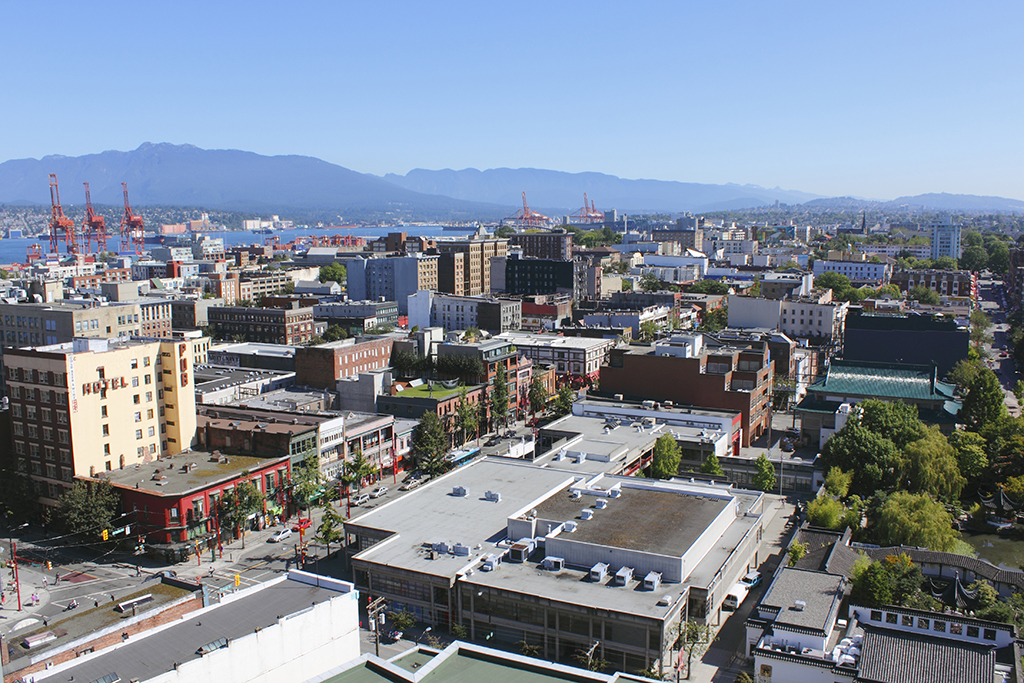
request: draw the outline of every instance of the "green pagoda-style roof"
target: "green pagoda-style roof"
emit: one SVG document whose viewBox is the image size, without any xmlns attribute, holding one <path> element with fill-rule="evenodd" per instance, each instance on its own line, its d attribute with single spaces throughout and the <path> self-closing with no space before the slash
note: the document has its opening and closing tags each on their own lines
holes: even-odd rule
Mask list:
<svg viewBox="0 0 1024 683">
<path fill-rule="evenodd" d="M 877 398 L 882 400 L 939 401 L 949 401 L 953 399 L 954 385 L 938 380 L 935 366 L 863 361 L 833 360 L 824 378 L 809 387 L 809 391 L 819 395 L 824 394 L 839 396 L 855 396 Z"/>
</svg>

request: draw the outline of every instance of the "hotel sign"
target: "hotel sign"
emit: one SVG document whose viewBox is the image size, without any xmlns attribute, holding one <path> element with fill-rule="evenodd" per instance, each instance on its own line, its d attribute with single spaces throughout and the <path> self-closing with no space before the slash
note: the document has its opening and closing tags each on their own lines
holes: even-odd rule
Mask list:
<svg viewBox="0 0 1024 683">
<path fill-rule="evenodd" d="M 128 387 L 128 385 L 124 377 L 117 377 L 110 379 L 106 379 L 84 384 L 82 386 L 82 395 L 98 394 L 107 389 L 115 389 Z"/>
</svg>

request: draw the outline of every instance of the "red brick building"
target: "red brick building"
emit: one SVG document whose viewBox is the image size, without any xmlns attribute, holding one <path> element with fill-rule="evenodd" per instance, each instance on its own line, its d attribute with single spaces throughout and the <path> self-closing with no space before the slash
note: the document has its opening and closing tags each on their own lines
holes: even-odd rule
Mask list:
<svg viewBox="0 0 1024 683">
<path fill-rule="evenodd" d="M 768 429 L 770 393 L 774 369 L 768 343 L 764 341 L 720 341 L 707 335 L 677 336 L 656 345 L 613 349 L 607 366 L 600 370 L 600 391 L 627 397 L 740 412 L 742 418 L 742 445 L 746 447 Z"/>
<path fill-rule="evenodd" d="M 263 505 L 246 523 L 248 529 L 265 525 L 267 513 L 280 513 L 287 504 L 285 486 L 290 480 L 290 459 L 288 455 L 266 458 L 193 451 L 165 458 L 140 466 L 100 473 L 120 494 L 123 510 L 134 522 L 130 525 L 132 537 L 142 537 L 149 553 L 168 562 L 178 562 L 205 548 L 212 548 L 218 544 L 218 537 L 230 541 L 230 530 L 220 528 L 220 521 L 215 512 L 221 495 L 249 479 L 265 497 Z"/>
<path fill-rule="evenodd" d="M 388 337 L 370 338 L 353 343 L 344 341 L 296 349 L 295 360 L 296 384 L 303 386 L 334 390 L 338 379 L 357 376 L 363 372 L 389 367 L 394 337 Z"/>
</svg>

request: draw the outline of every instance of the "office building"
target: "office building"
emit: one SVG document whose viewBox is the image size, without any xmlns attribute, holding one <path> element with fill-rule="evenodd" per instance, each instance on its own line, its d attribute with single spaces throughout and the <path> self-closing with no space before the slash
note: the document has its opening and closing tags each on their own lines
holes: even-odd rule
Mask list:
<svg viewBox="0 0 1024 683">
<path fill-rule="evenodd" d="M 947 218 L 929 224 L 923 229 L 931 231 L 931 257 L 935 259 L 945 256 L 958 260 L 962 255 L 962 249 L 961 236 L 962 224 L 952 222 Z"/>
<path fill-rule="evenodd" d="M 208 309 L 207 314 L 211 331 L 220 338 L 240 338 L 247 341 L 291 345 L 307 344 L 315 335 L 312 307 L 287 309 L 246 307 L 221 307 Z"/>
<path fill-rule="evenodd" d="M 532 232 L 518 233 L 509 237 L 509 245 L 520 248 L 524 256 L 529 257 L 552 260 L 573 260 L 573 233 L 560 229 L 549 232 Z"/>
<path fill-rule="evenodd" d="M 901 292 L 908 293 L 916 287 L 920 286 L 932 290 L 944 298 L 960 298 L 969 299 L 973 302 L 977 300 L 977 274 L 964 270 L 957 270 L 953 271 L 929 269 L 917 269 L 913 270 L 899 270 L 893 273 L 890 281 L 898 287 Z"/>
<path fill-rule="evenodd" d="M 513 254 L 504 260 L 504 292 L 510 295 L 521 296 L 569 294 L 575 302 L 587 298 L 588 286 L 587 278 L 588 262 L 580 257 L 571 261 L 524 258 L 520 258 Z"/>
<path fill-rule="evenodd" d="M 346 262 L 347 270 L 347 284 L 349 295 L 353 300 L 381 300 L 397 302 L 400 316 L 408 314 L 407 301 L 408 296 L 420 290 L 438 291 L 438 270 L 439 256 L 435 255 L 415 254 L 416 255 L 368 259 L 353 259 Z"/>
<path fill-rule="evenodd" d="M 361 373 L 384 369 L 390 365 L 391 353 L 395 338 L 391 336 L 382 336 L 343 340 L 311 347 L 303 347 L 296 350 L 294 359 L 297 383 L 303 386 L 334 390 L 337 380 L 357 376 Z"/>
<path fill-rule="evenodd" d="M 421 287 L 417 289 L 433 289 L 450 293 L 471 296 L 491 293 L 491 258 L 507 256 L 508 241 L 500 238 L 487 238 L 478 234 L 462 240 L 438 241 L 436 249 L 440 256 L 438 282 L 445 281 L 446 287 Z M 461 258 L 454 254 L 464 254 Z"/>
<path fill-rule="evenodd" d="M 859 308 L 853 308 L 854 313 L 846 317 L 843 358 L 849 361 L 873 361 L 891 363 L 908 363 L 918 365 L 936 365 L 938 376 L 945 377 L 957 362 L 967 358 L 970 342 L 970 330 L 954 320 L 923 315 L 904 315 L 890 314 L 874 315 L 861 312 Z"/>
</svg>

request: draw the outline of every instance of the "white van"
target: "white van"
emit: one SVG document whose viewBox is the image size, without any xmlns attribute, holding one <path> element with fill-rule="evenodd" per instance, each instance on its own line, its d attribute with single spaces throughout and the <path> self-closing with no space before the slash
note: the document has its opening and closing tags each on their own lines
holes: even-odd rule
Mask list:
<svg viewBox="0 0 1024 683">
<path fill-rule="evenodd" d="M 723 602 L 723 608 L 730 610 L 736 610 L 746 597 L 749 591 L 749 587 L 744 583 L 740 582 L 733 585 Z"/>
</svg>

